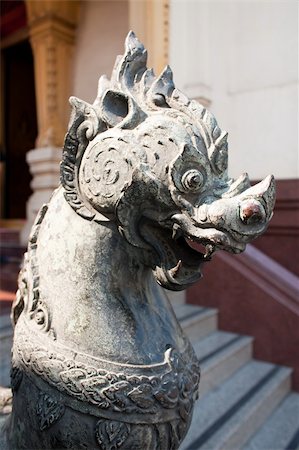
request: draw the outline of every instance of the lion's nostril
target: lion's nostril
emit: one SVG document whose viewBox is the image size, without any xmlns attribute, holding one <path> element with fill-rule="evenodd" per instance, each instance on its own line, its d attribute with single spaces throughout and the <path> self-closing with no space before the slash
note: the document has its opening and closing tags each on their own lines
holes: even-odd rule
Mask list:
<svg viewBox="0 0 299 450">
<path fill-rule="evenodd" d="M 265 211 L 262 205 L 257 201 L 253 199 L 250 199 L 243 201 L 240 206 L 240 217 L 242 222 L 248 225 L 264 222 L 266 217 Z"/>
</svg>

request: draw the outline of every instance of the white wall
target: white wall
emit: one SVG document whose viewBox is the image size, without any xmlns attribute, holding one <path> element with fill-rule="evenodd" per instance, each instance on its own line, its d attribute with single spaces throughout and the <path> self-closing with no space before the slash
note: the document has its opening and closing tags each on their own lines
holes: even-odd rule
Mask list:
<svg viewBox="0 0 299 450">
<path fill-rule="evenodd" d="M 73 84 L 73 94 L 88 102 L 93 102 L 96 96 L 98 80 L 101 75 L 106 74 L 110 79 L 116 56 L 124 53 L 124 43 L 128 30 L 128 3 L 124 0 L 102 1 L 84 0 L 81 4 L 80 20 L 78 29 L 73 71 L 74 75 Z"/>
<path fill-rule="evenodd" d="M 221 127 L 229 131 L 230 157 L 230 173 L 234 177 L 247 170 L 252 179 L 258 179 L 272 172 L 277 178 L 295 178 L 299 176 L 298 161 L 298 4 L 296 0 L 274 1 L 270 0 L 251 1 L 247 0 L 219 1 L 171 0 L 170 17 L 170 64 L 174 72 L 176 85 L 192 98 L 206 97 L 211 101 L 210 108 L 214 113 Z"/>
</svg>

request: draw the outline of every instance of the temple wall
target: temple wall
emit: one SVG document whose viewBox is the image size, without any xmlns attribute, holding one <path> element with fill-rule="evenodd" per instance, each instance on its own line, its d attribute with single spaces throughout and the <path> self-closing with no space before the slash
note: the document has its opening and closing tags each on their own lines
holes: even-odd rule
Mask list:
<svg viewBox="0 0 299 450">
<path fill-rule="evenodd" d="M 170 64 L 174 72 L 176 85 L 191 97 L 203 100 L 215 114 L 221 127 L 229 131 L 230 156 L 230 174 L 235 177 L 246 169 L 252 179 L 259 179 L 272 172 L 278 179 L 298 178 L 298 24 L 298 2 L 251 2 L 247 1 L 217 2 L 188 1 L 188 8 L 183 1 L 171 0 L 170 9 Z"/>
</svg>

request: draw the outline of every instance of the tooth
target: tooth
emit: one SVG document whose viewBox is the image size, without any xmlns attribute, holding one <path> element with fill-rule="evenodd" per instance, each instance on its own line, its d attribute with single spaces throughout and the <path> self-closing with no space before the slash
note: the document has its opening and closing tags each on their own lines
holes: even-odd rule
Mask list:
<svg viewBox="0 0 299 450">
<path fill-rule="evenodd" d="M 205 259 L 209 259 L 215 251 L 215 246 L 211 244 L 207 244 L 206 247 L 206 251 L 204 257 Z"/>
<path fill-rule="evenodd" d="M 180 232 L 180 228 L 178 224 L 174 224 L 173 227 L 172 235 L 172 239 L 176 240 L 177 239 L 179 238 L 181 233 Z"/>
<path fill-rule="evenodd" d="M 176 266 L 169 271 L 170 275 L 174 278 L 176 278 L 180 269 L 182 265 L 182 261 L 180 260 L 179 260 Z"/>
</svg>

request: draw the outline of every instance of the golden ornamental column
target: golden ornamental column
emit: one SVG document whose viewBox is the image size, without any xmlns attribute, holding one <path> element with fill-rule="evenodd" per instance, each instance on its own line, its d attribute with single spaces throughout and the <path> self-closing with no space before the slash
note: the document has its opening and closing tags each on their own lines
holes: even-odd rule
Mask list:
<svg viewBox="0 0 299 450">
<path fill-rule="evenodd" d="M 148 67 L 153 67 L 156 74 L 160 74 L 161 72 L 168 63 L 168 52 L 169 44 L 168 40 L 169 30 L 169 0 L 129 0 L 129 28 L 134 31 L 138 38 L 144 45 L 147 48 L 149 57 L 148 62 Z"/>
<path fill-rule="evenodd" d="M 48 201 L 53 190 L 57 187 L 59 180 L 59 167 L 64 137 L 67 128 L 69 113 L 68 99 L 71 94 L 72 64 L 80 2 L 72 0 L 50 0 L 36 1 L 26 0 L 26 6 L 28 19 L 30 40 L 33 52 L 34 60 L 38 131 L 35 149 L 29 151 L 26 156 L 33 179 L 31 185 L 33 193 L 27 203 L 27 222 L 21 233 L 22 242 L 27 242 L 29 232 L 35 217 L 41 205 Z"/>
</svg>

